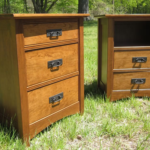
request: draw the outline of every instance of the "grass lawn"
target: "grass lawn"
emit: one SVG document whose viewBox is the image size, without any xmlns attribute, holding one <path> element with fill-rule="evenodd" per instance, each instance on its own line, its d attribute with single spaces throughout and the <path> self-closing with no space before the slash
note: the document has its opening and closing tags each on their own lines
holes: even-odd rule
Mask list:
<svg viewBox="0 0 150 150">
<path fill-rule="evenodd" d="M 84 24 L 84 41 L 85 61 L 85 75 L 84 79 L 85 89 L 85 111 L 83 116 L 78 114 L 67 117 L 55 123 L 46 129 L 31 140 L 31 146 L 28 148 L 21 144 L 21 140 L 16 137 L 15 131 L 11 129 L 6 129 L 0 126 L 0 149 L 13 150 L 11 149 L 20 150 L 59 150 L 57 149 L 66 150 L 103 150 L 107 149 L 112 150 L 119 150 L 123 149 L 128 150 L 149 150 L 150 148 L 150 101 L 146 98 L 141 99 L 132 97 L 129 99 L 109 103 L 108 100 L 104 101 L 101 91 L 97 88 L 97 21 L 91 21 Z"/>
</svg>

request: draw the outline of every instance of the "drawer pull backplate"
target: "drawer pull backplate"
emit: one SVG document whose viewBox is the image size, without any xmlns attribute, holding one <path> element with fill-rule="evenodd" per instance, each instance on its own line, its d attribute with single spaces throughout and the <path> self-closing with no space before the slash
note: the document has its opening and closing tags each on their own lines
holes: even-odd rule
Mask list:
<svg viewBox="0 0 150 150">
<path fill-rule="evenodd" d="M 147 57 L 133 57 L 132 60 L 133 63 L 137 63 L 135 62 L 139 63 L 143 63 L 147 61 Z"/>
<path fill-rule="evenodd" d="M 61 59 L 56 59 L 58 60 L 48 61 L 48 68 L 51 68 L 61 66 L 63 64 L 63 60 Z"/>
<path fill-rule="evenodd" d="M 147 81 L 146 80 L 145 78 L 137 78 L 135 79 L 131 79 L 131 84 L 143 84 Z"/>
<path fill-rule="evenodd" d="M 49 103 L 52 103 L 60 101 L 63 97 L 63 93 L 64 92 L 60 93 L 49 98 Z"/>
<path fill-rule="evenodd" d="M 53 30 L 48 30 L 46 31 L 47 35 L 47 37 L 60 36 L 62 35 L 62 29 L 51 29 Z"/>
</svg>

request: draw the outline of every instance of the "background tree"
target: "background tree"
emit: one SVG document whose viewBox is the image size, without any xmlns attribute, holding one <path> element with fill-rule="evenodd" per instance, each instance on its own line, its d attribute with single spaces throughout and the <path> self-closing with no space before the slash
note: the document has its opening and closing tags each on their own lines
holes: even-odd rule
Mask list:
<svg viewBox="0 0 150 150">
<path fill-rule="evenodd" d="M 37 13 L 48 13 L 56 3 L 58 0 L 49 0 L 51 1 L 45 0 L 32 0 L 34 8 L 34 12 Z"/>
<path fill-rule="evenodd" d="M 79 0 L 78 3 L 78 13 L 89 13 L 89 0 Z M 90 17 L 85 17 L 84 20 L 90 20 Z"/>
</svg>

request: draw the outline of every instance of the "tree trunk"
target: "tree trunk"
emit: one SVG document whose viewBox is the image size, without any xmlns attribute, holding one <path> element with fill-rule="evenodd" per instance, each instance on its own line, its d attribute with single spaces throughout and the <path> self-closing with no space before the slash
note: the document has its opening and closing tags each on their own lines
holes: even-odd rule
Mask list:
<svg viewBox="0 0 150 150">
<path fill-rule="evenodd" d="M 89 13 L 89 0 L 78 0 L 78 13 Z M 85 17 L 84 20 L 90 20 L 90 17 Z"/>
<path fill-rule="evenodd" d="M 24 0 L 24 7 L 26 12 L 28 12 L 27 1 L 28 0 Z"/>
<path fill-rule="evenodd" d="M 4 0 L 4 8 L 3 13 L 11 13 L 10 5 L 10 1 L 8 0 Z"/>
<path fill-rule="evenodd" d="M 51 8 L 52 10 L 53 5 L 54 6 L 58 0 L 49 1 L 47 0 L 43 1 L 45 0 L 32 0 L 32 1 L 34 8 L 34 12 L 37 13 L 48 13 Z"/>
</svg>

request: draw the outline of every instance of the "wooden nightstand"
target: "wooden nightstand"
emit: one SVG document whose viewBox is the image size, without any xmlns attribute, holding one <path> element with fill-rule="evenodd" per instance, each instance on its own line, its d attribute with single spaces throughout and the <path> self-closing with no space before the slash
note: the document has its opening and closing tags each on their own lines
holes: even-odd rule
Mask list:
<svg viewBox="0 0 150 150">
<path fill-rule="evenodd" d="M 142 97 L 145 96 L 150 96 L 150 27 L 150 14 L 140 15 L 136 14 L 132 15 L 111 15 L 107 15 L 99 16 L 94 16 L 98 18 L 98 86 L 106 92 L 108 98 L 112 101 L 132 96 L 132 94 Z"/>
<path fill-rule="evenodd" d="M 64 117 L 77 113 L 83 113 L 84 109 L 84 75 L 83 31 L 83 17 L 89 16 L 89 14 L 12 14 L 8 15 L 0 15 L 0 114 L 6 119 L 14 118 L 13 122 L 19 134 L 24 141 L 32 138 L 41 131 L 54 122 Z"/>
</svg>

